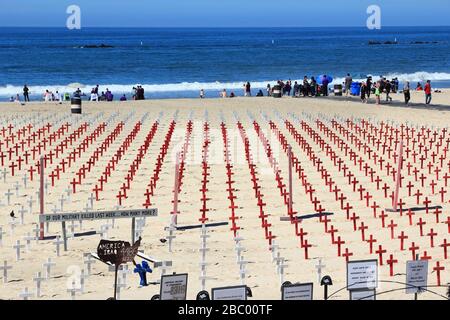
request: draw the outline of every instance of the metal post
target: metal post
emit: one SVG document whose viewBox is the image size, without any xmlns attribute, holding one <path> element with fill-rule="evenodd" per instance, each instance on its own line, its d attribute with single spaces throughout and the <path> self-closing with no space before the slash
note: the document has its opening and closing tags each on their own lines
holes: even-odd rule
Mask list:
<svg viewBox="0 0 450 320">
<path fill-rule="evenodd" d="M 44 186 L 44 159 L 42 156 L 40 159 L 40 214 L 44 214 L 44 191 L 45 193 Z M 44 240 L 45 235 L 43 234 L 45 233 L 44 228 L 44 223 L 41 222 L 40 225 L 40 240 Z"/>
<path fill-rule="evenodd" d="M 67 252 L 67 238 L 66 223 L 64 220 L 62 223 L 62 230 L 64 245 L 64 251 Z"/>
<path fill-rule="evenodd" d="M 135 242 L 135 218 L 132 218 L 132 224 L 131 228 L 132 236 L 131 234 L 132 244 L 136 243 Z"/>
</svg>

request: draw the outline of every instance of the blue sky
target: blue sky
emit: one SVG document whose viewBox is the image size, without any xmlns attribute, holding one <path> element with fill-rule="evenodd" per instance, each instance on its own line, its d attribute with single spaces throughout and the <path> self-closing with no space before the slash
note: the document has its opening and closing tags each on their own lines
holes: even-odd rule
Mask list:
<svg viewBox="0 0 450 320">
<path fill-rule="evenodd" d="M 72 4 L 80 6 L 82 14 L 82 27 L 247 27 L 287 27 L 291 26 L 306 27 L 329 26 L 365 26 L 367 18 L 366 10 L 369 5 L 376 4 L 382 8 L 382 26 L 426 26 L 449 25 L 450 7 L 450 0 L 284 0 L 278 1 L 270 0 L 0 0 L 0 26 L 17 26 L 64 27 L 67 19 L 66 8 Z"/>
</svg>

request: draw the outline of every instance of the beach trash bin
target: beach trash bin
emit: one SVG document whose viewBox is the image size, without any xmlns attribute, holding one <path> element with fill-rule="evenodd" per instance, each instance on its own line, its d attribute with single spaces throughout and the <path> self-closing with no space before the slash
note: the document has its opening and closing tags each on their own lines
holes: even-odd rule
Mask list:
<svg viewBox="0 0 450 320">
<path fill-rule="evenodd" d="M 74 114 L 81 114 L 82 112 L 82 101 L 80 97 L 72 97 L 71 102 L 71 113 Z"/>
<path fill-rule="evenodd" d="M 334 85 L 334 92 L 335 96 L 342 96 L 343 94 L 343 86 L 341 84 L 338 84 Z"/>
<path fill-rule="evenodd" d="M 275 85 L 274 87 L 273 85 L 272 92 L 272 97 L 276 98 L 280 98 L 282 97 L 281 86 L 279 85 Z"/>
<path fill-rule="evenodd" d="M 360 91 L 361 85 L 359 82 L 353 82 L 350 89 L 351 95 L 355 96 L 359 96 L 360 95 Z"/>
</svg>

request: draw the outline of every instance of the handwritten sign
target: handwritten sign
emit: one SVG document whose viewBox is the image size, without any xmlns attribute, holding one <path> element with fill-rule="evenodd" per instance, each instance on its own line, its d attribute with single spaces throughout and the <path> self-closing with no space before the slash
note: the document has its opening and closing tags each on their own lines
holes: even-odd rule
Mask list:
<svg viewBox="0 0 450 320">
<path fill-rule="evenodd" d="M 135 218 L 146 217 L 154 217 L 158 215 L 158 210 L 156 208 L 152 209 L 124 210 L 110 211 L 88 212 L 72 213 L 50 214 L 43 214 L 39 216 L 39 223 L 49 223 L 64 222 L 77 221 L 92 220 L 115 219 Z"/>
<path fill-rule="evenodd" d="M 420 260 L 418 261 L 408 261 L 406 267 L 406 284 L 407 282 L 406 294 L 418 293 L 421 287 L 423 288 L 427 286 L 428 266 L 428 260 Z"/>
<path fill-rule="evenodd" d="M 376 289 L 378 284 L 377 260 L 367 260 L 363 261 L 351 261 L 347 263 L 347 289 L 351 291 L 353 290 L 370 289 Z"/>
<path fill-rule="evenodd" d="M 307 283 L 305 284 L 300 284 L 284 285 L 282 288 L 282 300 L 313 300 L 313 283 Z"/>
<path fill-rule="evenodd" d="M 163 275 L 161 278 L 160 296 L 160 300 L 186 300 L 187 290 L 187 286 L 188 274 L 175 274 L 173 275 Z"/>
<path fill-rule="evenodd" d="M 247 300 L 247 288 L 244 284 L 244 286 L 234 286 L 230 287 L 214 288 L 212 290 L 212 300 L 229 300 L 242 301 Z"/>
<path fill-rule="evenodd" d="M 113 264 L 117 266 L 124 263 L 132 262 L 137 254 L 140 245 L 141 237 L 132 247 L 129 242 L 121 241 L 117 241 L 101 240 L 98 246 L 97 250 L 97 254 L 102 262 Z"/>
</svg>

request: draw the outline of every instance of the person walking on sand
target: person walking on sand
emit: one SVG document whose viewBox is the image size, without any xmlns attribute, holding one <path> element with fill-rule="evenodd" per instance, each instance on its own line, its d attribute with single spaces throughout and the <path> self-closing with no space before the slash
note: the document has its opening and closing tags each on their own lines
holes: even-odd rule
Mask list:
<svg viewBox="0 0 450 320">
<path fill-rule="evenodd" d="M 267 84 L 266 93 L 267 91 L 267 95 L 269 98 L 272 94 L 271 84 L 270 86 L 270 84 Z"/>
<path fill-rule="evenodd" d="M 360 92 L 361 102 L 363 103 L 367 103 L 366 94 L 367 90 L 366 92 L 366 83 L 364 82 L 363 81 L 361 85 Z"/>
<path fill-rule="evenodd" d="M 426 99 L 426 103 L 428 106 L 431 102 L 432 98 L 432 91 L 431 82 L 429 79 L 426 84 L 424 90 Z"/>
<path fill-rule="evenodd" d="M 345 79 L 345 92 L 346 96 L 349 96 L 350 92 L 351 85 L 353 81 L 352 77 L 351 77 L 350 73 L 348 73 L 346 78 Z"/>
<path fill-rule="evenodd" d="M 366 84 L 366 92 L 367 98 L 369 101 L 372 91 L 372 78 L 370 75 L 367 79 Z"/>
<path fill-rule="evenodd" d="M 408 81 L 406 81 L 404 85 L 403 92 L 404 93 L 405 105 L 409 106 L 410 96 L 411 98 L 410 93 L 410 82 Z"/>
<path fill-rule="evenodd" d="M 385 84 L 386 96 L 386 100 L 387 102 L 391 102 L 392 101 L 392 97 L 391 99 L 390 94 L 392 89 L 392 85 L 390 81 L 388 79 Z"/>
<path fill-rule="evenodd" d="M 24 101 L 27 102 L 29 102 L 30 101 L 29 96 L 29 89 L 25 83 L 23 90 Z"/>
<path fill-rule="evenodd" d="M 380 91 L 381 84 L 379 81 L 375 86 L 375 90 L 376 104 L 379 105 L 381 104 L 381 89 Z"/>
<path fill-rule="evenodd" d="M 200 99 L 204 99 L 205 98 L 205 94 L 204 89 L 201 89 L 200 92 Z"/>
</svg>

